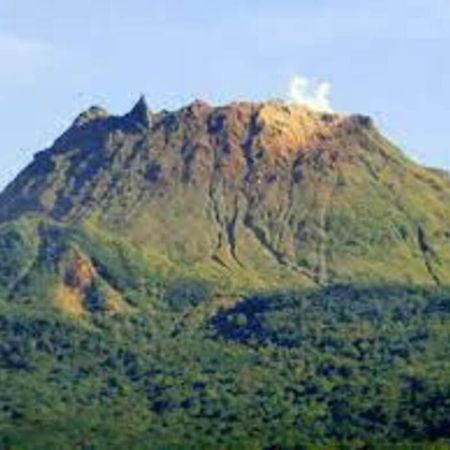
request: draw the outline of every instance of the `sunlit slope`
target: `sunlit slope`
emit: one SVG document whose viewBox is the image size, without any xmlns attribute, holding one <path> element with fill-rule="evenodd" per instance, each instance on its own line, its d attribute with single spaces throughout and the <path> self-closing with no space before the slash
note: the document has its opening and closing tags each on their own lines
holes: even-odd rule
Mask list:
<svg viewBox="0 0 450 450">
<path fill-rule="evenodd" d="M 90 227 L 127 241 L 131 245 L 183 270 L 189 269 L 207 278 L 216 279 L 225 275 L 245 285 L 292 283 L 304 285 L 323 284 L 342 281 L 411 282 L 418 284 L 446 284 L 450 282 L 450 183 L 447 174 L 421 167 L 411 161 L 383 137 L 368 117 L 315 113 L 300 107 L 290 107 L 277 103 L 237 103 L 215 108 L 198 101 L 178 111 L 152 113 L 143 99 L 125 116 L 112 116 L 100 108 L 93 108 L 80 115 L 68 131 L 49 149 L 37 154 L 34 160 L 7 188 L 0 197 L 0 217 L 4 222 L 31 212 L 74 227 L 88 223 Z"/>
</svg>

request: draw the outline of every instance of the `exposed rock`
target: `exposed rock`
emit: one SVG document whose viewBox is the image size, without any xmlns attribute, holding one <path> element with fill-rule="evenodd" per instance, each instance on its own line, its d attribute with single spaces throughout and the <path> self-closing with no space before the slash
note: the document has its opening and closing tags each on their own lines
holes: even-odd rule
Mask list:
<svg viewBox="0 0 450 450">
<path fill-rule="evenodd" d="M 149 127 L 151 122 L 149 108 L 148 108 L 146 100 L 144 96 L 141 96 L 137 103 L 134 106 L 129 113 L 124 116 L 125 120 L 128 120 L 135 123 L 143 126 L 147 129 Z"/>
<path fill-rule="evenodd" d="M 353 279 L 407 280 L 413 278 L 426 282 L 445 281 L 450 275 L 450 248 L 445 234 L 450 218 L 450 186 L 446 177 L 411 162 L 378 132 L 371 119 L 365 116 L 316 113 L 300 106 L 285 105 L 279 102 L 258 103 L 238 102 L 216 108 L 198 100 L 175 112 L 150 113 L 143 96 L 129 113 L 123 116 L 108 116 L 103 110 L 95 109 L 76 120 L 84 125 L 72 128 L 43 153 L 0 195 L 0 222 L 34 212 L 72 225 L 91 219 L 108 232 L 126 237 L 130 243 L 163 255 L 176 264 L 201 264 L 229 271 L 247 271 L 266 278 L 284 277 L 323 283 Z M 414 237 L 419 223 L 436 254 L 424 264 L 423 242 Z"/>
</svg>

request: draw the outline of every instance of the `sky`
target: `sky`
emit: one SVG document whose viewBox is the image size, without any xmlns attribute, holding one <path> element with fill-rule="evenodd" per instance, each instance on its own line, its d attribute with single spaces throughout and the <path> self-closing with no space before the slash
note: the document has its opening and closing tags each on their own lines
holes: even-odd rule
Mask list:
<svg viewBox="0 0 450 450">
<path fill-rule="evenodd" d="M 196 0 L 80 0 L 73 2 L 54 0 L 0 0 L 0 120 L 1 126 L 0 171 L 0 188 L 4 186 L 31 160 L 34 153 L 49 146 L 70 124 L 79 113 L 94 104 L 103 106 L 115 114 L 126 113 L 141 94 L 145 95 L 151 109 L 175 109 L 197 98 L 217 105 L 236 100 L 288 99 L 293 80 L 310 80 L 325 88 L 334 111 L 372 115 L 382 130 L 414 159 L 428 165 L 450 169 L 450 143 L 446 133 L 450 122 L 450 0 L 230 0 L 226 1 Z"/>
</svg>

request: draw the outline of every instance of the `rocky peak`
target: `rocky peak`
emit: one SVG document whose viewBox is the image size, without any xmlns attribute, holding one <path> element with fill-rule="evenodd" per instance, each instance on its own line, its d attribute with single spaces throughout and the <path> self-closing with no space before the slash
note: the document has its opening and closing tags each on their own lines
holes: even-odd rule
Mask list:
<svg viewBox="0 0 450 450">
<path fill-rule="evenodd" d="M 145 96 L 142 95 L 134 106 L 129 113 L 125 114 L 125 118 L 137 124 L 139 124 L 147 128 L 149 127 L 151 123 L 150 116 L 150 112 L 146 101 Z"/>
</svg>

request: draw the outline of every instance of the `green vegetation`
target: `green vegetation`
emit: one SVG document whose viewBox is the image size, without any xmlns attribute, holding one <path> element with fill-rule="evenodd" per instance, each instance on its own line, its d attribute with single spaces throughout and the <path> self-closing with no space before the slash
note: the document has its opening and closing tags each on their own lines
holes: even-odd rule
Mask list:
<svg viewBox="0 0 450 450">
<path fill-rule="evenodd" d="M 34 160 L 0 196 L 0 450 L 264 450 L 421 448 L 450 449 L 450 183 L 445 174 L 417 166 L 381 136 L 368 117 L 325 115 L 272 102 L 266 104 L 236 103 L 216 109 L 198 101 L 176 112 L 150 113 L 142 99 L 130 113 L 118 118 L 95 107 L 79 117 L 51 148 L 37 154 Z"/>
<path fill-rule="evenodd" d="M 202 305 L 181 307 L 172 301 L 177 290 L 183 296 L 188 283 L 183 281 L 157 295 L 132 313 L 112 317 L 100 310 L 94 311 L 88 320 L 74 320 L 56 312 L 45 312 L 33 306 L 24 307 L 11 301 L 1 302 L 0 317 L 0 435 L 3 448 L 31 450 L 74 449 L 155 449 L 376 448 L 397 444 L 406 449 L 418 444 L 446 448 L 450 443 L 450 290 L 403 287 L 360 287 L 337 286 L 326 289 L 254 295 L 236 302 L 234 307 L 218 310 L 210 318 L 195 314 Z M 187 314 L 195 316 L 195 324 L 182 325 Z"/>
</svg>

